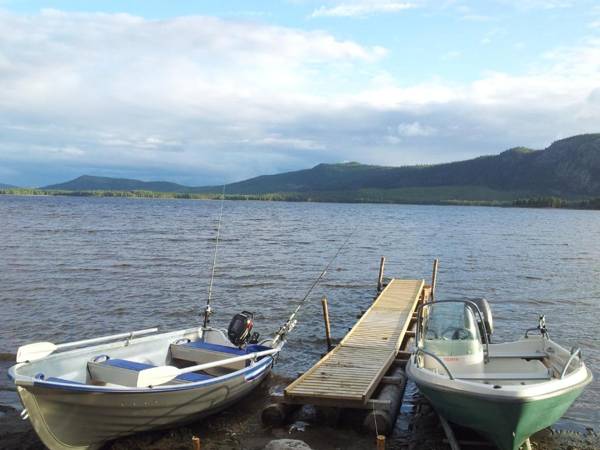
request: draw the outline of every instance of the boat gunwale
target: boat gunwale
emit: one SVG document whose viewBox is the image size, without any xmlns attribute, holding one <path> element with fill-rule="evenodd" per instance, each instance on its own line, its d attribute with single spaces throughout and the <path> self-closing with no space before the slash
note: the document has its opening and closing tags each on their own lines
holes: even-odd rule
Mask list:
<svg viewBox="0 0 600 450">
<path fill-rule="evenodd" d="M 161 385 L 154 387 L 135 388 L 131 387 L 98 386 L 83 384 L 76 384 L 34 379 L 33 383 L 29 382 L 21 384 L 16 379 L 15 384 L 22 387 L 40 387 L 54 389 L 61 389 L 67 391 L 113 393 L 131 394 L 134 393 L 155 393 L 188 390 L 212 385 L 243 375 L 248 375 L 244 372 L 257 371 L 257 374 L 252 373 L 252 378 L 245 381 L 250 382 L 259 377 L 262 372 L 272 365 L 273 359 L 270 355 L 255 364 L 231 373 L 209 379 L 194 382 L 171 385 Z"/>
<path fill-rule="evenodd" d="M 533 384 L 538 387 L 557 381 L 565 381 L 579 374 L 585 370 L 586 374 L 585 378 L 575 384 L 569 384 L 565 386 L 545 393 L 526 396 L 522 396 L 522 391 L 504 390 L 500 396 L 498 390 L 488 393 L 476 392 L 467 388 L 473 386 L 479 387 L 486 386 L 493 388 L 492 384 L 486 384 L 469 380 L 456 379 L 452 380 L 442 375 L 431 372 L 425 374 L 431 377 L 438 378 L 439 382 L 424 379 L 414 375 L 420 373 L 415 370 L 423 371 L 428 369 L 415 368 L 411 358 L 408 362 L 406 368 L 406 376 L 418 385 L 422 385 L 432 389 L 483 399 L 513 403 L 527 403 L 554 397 L 558 396 L 578 388 L 583 388 L 593 381 L 593 375 L 590 369 L 584 364 L 566 377 L 561 380 L 554 379 L 539 383 Z M 440 383 L 451 381 L 454 385 L 458 384 L 464 389 L 459 389 L 455 387 Z"/>
<path fill-rule="evenodd" d="M 144 387 L 140 388 L 125 386 L 121 387 L 113 386 L 101 386 L 70 382 L 37 379 L 31 376 L 17 373 L 19 368 L 50 358 L 63 358 L 74 353 L 84 353 L 94 348 L 103 349 L 110 345 L 122 344 L 124 339 L 98 345 L 78 348 L 64 352 L 57 352 L 43 359 L 30 362 L 17 363 L 9 368 L 7 372 L 8 378 L 13 381 L 15 385 L 26 389 L 34 387 L 76 392 L 103 393 L 124 393 L 122 394 L 168 392 L 193 389 L 208 386 L 244 375 L 247 382 L 251 382 L 260 377 L 266 369 L 274 364 L 277 353 L 267 356 L 248 366 L 233 372 L 205 380 L 171 385 L 161 385 L 153 387 Z M 135 343 L 139 343 L 183 335 L 191 333 L 198 333 L 198 338 L 204 331 L 211 331 L 222 332 L 222 330 L 211 328 L 205 330 L 195 327 L 185 329 L 153 334 L 135 339 Z M 278 350 L 280 351 L 284 345 L 280 345 Z"/>
</svg>

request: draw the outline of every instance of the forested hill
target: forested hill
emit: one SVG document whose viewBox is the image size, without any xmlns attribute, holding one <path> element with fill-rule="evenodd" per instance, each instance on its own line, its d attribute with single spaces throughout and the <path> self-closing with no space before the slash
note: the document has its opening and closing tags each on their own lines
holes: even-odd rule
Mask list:
<svg viewBox="0 0 600 450">
<path fill-rule="evenodd" d="M 226 193 L 256 196 L 276 194 L 282 199 L 328 201 L 436 202 L 453 200 L 476 201 L 509 201 L 521 198 L 552 196 L 567 198 L 600 197 L 600 134 L 586 134 L 558 140 L 543 151 L 520 147 L 507 150 L 497 155 L 480 157 L 464 161 L 433 165 L 394 167 L 366 165 L 358 163 L 320 164 L 314 168 L 272 175 L 265 175 L 226 185 Z M 164 193 L 208 194 L 221 192 L 222 186 L 204 187 L 191 187 L 163 181 L 142 181 L 127 179 L 89 176 L 82 176 L 71 181 L 41 188 L 47 190 L 72 191 L 150 191 Z"/>
<path fill-rule="evenodd" d="M 549 195 L 600 195 L 600 133 L 576 136 L 557 141 L 544 150 L 534 150 L 522 147 L 513 148 L 493 156 L 484 156 L 469 160 L 438 165 L 395 167 L 373 166 L 356 163 L 332 164 L 320 164 L 311 169 L 258 177 L 228 185 L 227 192 L 251 194 L 279 192 L 310 192 L 370 189 L 476 186 L 501 191 L 518 191 Z"/>
<path fill-rule="evenodd" d="M 131 179 L 104 177 L 84 175 L 70 181 L 63 183 L 46 186 L 40 189 L 51 190 L 78 191 L 95 191 L 104 190 L 125 191 L 142 190 L 158 192 L 187 192 L 191 188 L 176 183 L 160 181 L 142 181 Z"/>
</svg>

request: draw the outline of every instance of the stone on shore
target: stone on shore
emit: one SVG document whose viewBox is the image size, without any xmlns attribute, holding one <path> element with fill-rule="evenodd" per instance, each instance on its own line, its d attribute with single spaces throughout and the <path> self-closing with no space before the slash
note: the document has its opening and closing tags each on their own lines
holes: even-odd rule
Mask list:
<svg viewBox="0 0 600 450">
<path fill-rule="evenodd" d="M 280 439 L 278 440 L 274 440 L 270 442 L 265 446 L 264 450 L 311 450 L 311 448 L 304 442 L 300 440 L 290 439 Z"/>
</svg>

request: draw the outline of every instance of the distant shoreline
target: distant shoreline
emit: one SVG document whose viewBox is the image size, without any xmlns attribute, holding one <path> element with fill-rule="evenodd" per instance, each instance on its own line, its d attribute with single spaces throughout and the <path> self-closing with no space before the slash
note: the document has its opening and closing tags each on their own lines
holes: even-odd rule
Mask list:
<svg viewBox="0 0 600 450">
<path fill-rule="evenodd" d="M 573 200 L 550 196 L 531 197 L 512 200 L 472 200 L 450 199 L 430 200 L 406 199 L 387 197 L 385 192 L 373 192 L 370 196 L 363 193 L 350 191 L 343 194 L 325 191 L 326 192 L 295 193 L 237 194 L 225 194 L 225 200 L 234 200 L 273 201 L 320 203 L 343 203 L 358 204 L 362 203 L 381 204 L 396 204 L 458 206 L 514 207 L 527 208 L 600 210 L 600 198 Z M 197 200 L 217 200 L 221 198 L 221 194 L 215 193 L 187 193 L 175 192 L 98 190 L 92 191 L 70 191 L 21 188 L 0 189 L 0 195 L 25 196 L 55 196 L 78 197 L 121 198 Z"/>
</svg>

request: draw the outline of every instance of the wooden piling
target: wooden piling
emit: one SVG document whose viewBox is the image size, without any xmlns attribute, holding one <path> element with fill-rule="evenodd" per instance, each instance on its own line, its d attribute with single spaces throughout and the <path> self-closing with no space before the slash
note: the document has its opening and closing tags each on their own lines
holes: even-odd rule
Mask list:
<svg viewBox="0 0 600 450">
<path fill-rule="evenodd" d="M 332 345 L 330 323 L 328 308 L 327 298 L 324 296 L 321 301 L 322 305 L 323 315 L 325 327 L 325 333 L 327 345 L 327 352 L 331 351 Z"/>
<path fill-rule="evenodd" d="M 194 450 L 201 450 L 200 440 L 198 437 L 194 436 L 193 435 L 192 440 Z"/>
<path fill-rule="evenodd" d="M 430 295 L 431 301 L 434 301 L 435 297 L 435 293 L 437 278 L 439 260 L 437 257 L 435 260 L 434 258 L 432 273 L 431 290 Z"/>
<path fill-rule="evenodd" d="M 377 450 L 385 450 L 385 445 L 386 437 L 383 435 L 378 435 L 377 438 Z"/>
<path fill-rule="evenodd" d="M 377 292 L 381 292 L 383 289 L 384 268 L 385 264 L 385 256 L 382 256 L 380 262 L 378 279 L 377 288 Z"/>
</svg>

